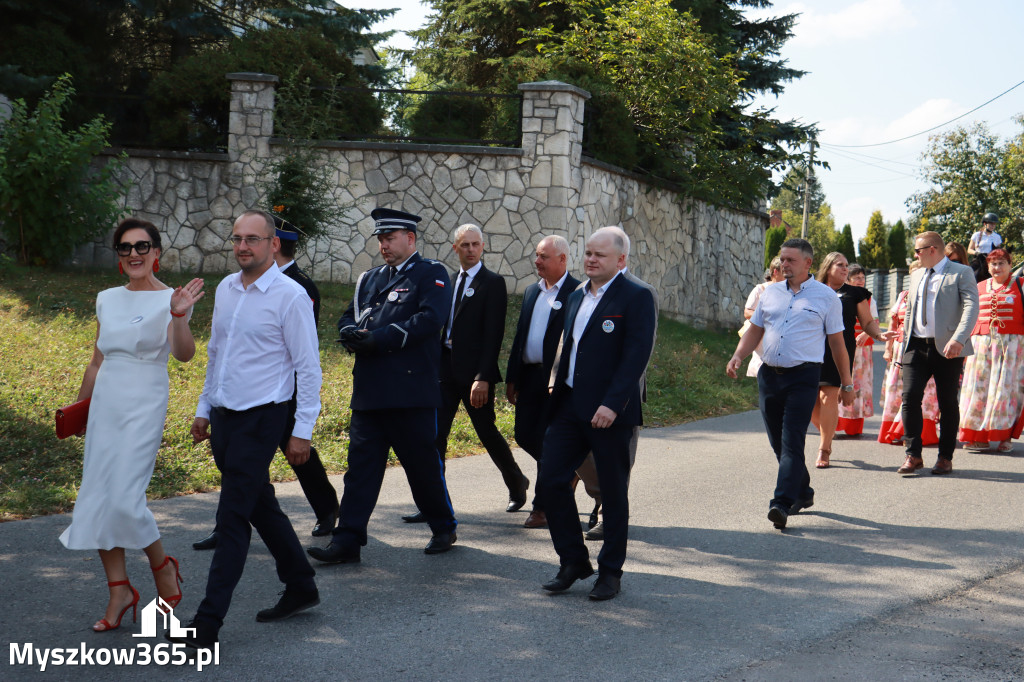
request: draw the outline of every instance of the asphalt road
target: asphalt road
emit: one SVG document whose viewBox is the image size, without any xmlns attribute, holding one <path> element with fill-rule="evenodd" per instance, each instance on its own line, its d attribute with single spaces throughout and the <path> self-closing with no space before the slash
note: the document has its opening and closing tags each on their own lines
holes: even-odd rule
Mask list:
<svg viewBox="0 0 1024 682">
<path fill-rule="evenodd" d="M 102 613 L 107 591 L 96 554 L 67 551 L 57 538 L 70 519 L 62 515 L 0 524 L 0 632 L 7 651 L 0 679 L 161 679 L 192 677 L 215 679 L 450 680 L 793 680 L 928 679 L 1010 680 L 1024 678 L 1024 531 L 1024 444 L 1008 455 L 956 453 L 953 476 L 898 476 L 902 448 L 877 444 L 871 436 L 836 441 L 830 470 L 811 472 L 817 504 L 779 533 L 766 518 L 776 470 L 758 412 L 644 431 L 631 486 L 630 545 L 621 595 L 606 603 L 588 602 L 589 581 L 555 597 L 539 589 L 558 569 L 547 531 L 521 528 L 526 513 L 507 514 L 501 477 L 486 456 L 449 461 L 448 482 L 460 523 L 457 548 L 445 555 L 425 556 L 428 530 L 398 520 L 414 506 L 401 468 L 388 471 L 360 565 L 317 566 L 322 605 L 282 623 L 256 623 L 255 612 L 274 604 L 281 588 L 265 546 L 256 538 L 221 636 L 219 664 L 200 673 L 184 666 L 47 665 L 46 671 L 11 658 L 33 648 L 126 649 L 164 641 L 133 637 L 140 625 L 97 635 L 88 628 Z M 168 551 L 179 558 L 186 582 L 179 616 L 188 621 L 199 601 L 211 556 L 189 546 L 209 531 L 218 499 L 215 492 L 152 502 Z M 314 521 L 297 484 L 279 484 L 278 495 L 305 542 Z M 156 595 L 143 554 L 130 554 L 129 572 L 146 603 Z M 535 464 L 517 450 L 522 468 L 534 479 Z M 808 435 L 808 462 L 813 461 L 817 438 Z M 877 433 L 879 417 L 868 420 L 867 433 Z M 580 486 L 581 513 L 591 507 Z"/>
</svg>

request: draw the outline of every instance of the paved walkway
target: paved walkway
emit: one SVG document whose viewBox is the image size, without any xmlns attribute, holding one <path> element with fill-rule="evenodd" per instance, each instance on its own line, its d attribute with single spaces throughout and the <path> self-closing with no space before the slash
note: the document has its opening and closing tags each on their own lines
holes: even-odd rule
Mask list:
<svg viewBox="0 0 1024 682">
<path fill-rule="evenodd" d="M 901 448 L 876 444 L 870 437 L 837 440 L 830 470 L 812 473 L 817 505 L 779 533 L 765 517 L 776 470 L 758 413 L 748 413 L 644 432 L 633 477 L 631 541 L 621 595 L 605 604 L 587 601 L 588 585 L 579 584 L 567 594 L 551 597 L 539 588 L 558 569 L 547 531 L 521 528 L 526 513 L 506 514 L 501 479 L 486 456 L 449 461 L 448 480 L 460 522 L 458 546 L 446 555 L 426 556 L 427 530 L 401 523 L 398 517 L 414 507 L 401 469 L 389 470 L 360 565 L 317 567 L 322 606 L 281 623 L 255 623 L 255 612 L 273 604 L 280 589 L 269 554 L 257 538 L 221 638 L 220 664 L 200 674 L 211 679 L 459 680 L 615 680 L 1018 679 L 1024 676 L 1024 530 L 1024 444 L 1008 455 L 956 453 L 954 476 L 898 477 Z M 69 517 L 53 516 L 0 524 L 0 633 L 8 653 L 0 678 L 62 679 L 87 675 L 118 679 L 163 679 L 187 674 L 181 667 L 48 667 L 46 674 L 11 661 L 9 646 L 126 648 L 160 641 L 132 637 L 139 625 L 100 635 L 87 629 L 101 615 L 106 593 L 97 555 L 64 550 L 57 539 Z M 167 549 L 181 560 L 185 596 L 178 614 L 189 620 L 199 600 L 211 556 L 189 548 L 210 529 L 218 497 L 216 492 L 153 502 Z M 306 539 L 313 520 L 296 483 L 278 485 L 282 504 Z M 130 557 L 130 573 L 146 601 L 156 595 L 140 552 Z M 516 455 L 527 473 L 536 469 L 521 450 Z M 812 462 L 817 437 L 808 438 L 808 459 Z M 877 433 L 878 417 L 868 421 L 868 431 Z M 590 510 L 581 488 L 581 509 Z"/>
</svg>

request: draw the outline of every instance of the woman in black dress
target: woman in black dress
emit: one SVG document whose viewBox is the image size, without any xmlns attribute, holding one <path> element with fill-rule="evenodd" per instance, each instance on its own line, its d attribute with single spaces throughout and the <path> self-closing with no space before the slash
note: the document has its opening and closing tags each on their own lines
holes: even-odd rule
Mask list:
<svg viewBox="0 0 1024 682">
<path fill-rule="evenodd" d="M 871 293 L 865 288 L 847 284 L 848 268 L 847 258 L 839 252 L 831 252 L 824 257 L 816 278 L 836 290 L 841 302 L 844 325 L 844 339 L 852 369 L 856 339 L 855 324 L 858 319 L 862 328 L 872 339 L 884 341 L 879 325 L 870 312 Z M 839 393 L 841 389 L 853 390 L 852 386 L 842 387 L 838 368 L 833 359 L 830 348 L 825 344 L 819 389 L 819 397 L 812 414 L 812 422 L 821 435 L 816 467 L 820 469 L 829 467 L 832 444 L 839 416 Z"/>
</svg>

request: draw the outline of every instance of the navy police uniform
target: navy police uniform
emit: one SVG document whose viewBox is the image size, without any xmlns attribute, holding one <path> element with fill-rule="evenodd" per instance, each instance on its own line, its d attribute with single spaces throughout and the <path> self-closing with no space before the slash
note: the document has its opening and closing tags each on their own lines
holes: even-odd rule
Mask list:
<svg viewBox="0 0 1024 682">
<path fill-rule="evenodd" d="M 446 268 L 439 262 L 424 258 L 414 251 L 393 277 L 387 264 L 370 270 L 359 277 L 353 300 L 337 325 L 342 339 L 357 330 L 366 330 L 368 342 L 357 347 L 353 372 L 352 411 L 348 462 L 338 521 L 328 553 L 309 551 L 314 558 L 338 561 L 338 551 L 348 551 L 343 561 L 358 561 L 358 547 L 367 544 L 367 526 L 378 497 L 387 463 L 389 449 L 393 449 L 405 472 L 417 507 L 423 512 L 435 536 L 453 533 L 457 524 L 443 474 L 443 462 L 434 444 L 437 430 L 437 411 L 441 404 L 439 384 L 440 332 L 448 310 L 450 284 Z M 417 217 L 379 208 L 371 214 L 377 221 L 375 234 L 396 229 L 415 231 L 415 225 L 389 221 L 389 216 Z"/>
</svg>

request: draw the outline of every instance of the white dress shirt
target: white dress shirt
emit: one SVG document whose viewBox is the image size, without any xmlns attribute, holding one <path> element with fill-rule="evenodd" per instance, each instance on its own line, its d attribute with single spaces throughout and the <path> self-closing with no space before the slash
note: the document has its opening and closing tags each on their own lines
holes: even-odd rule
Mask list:
<svg viewBox="0 0 1024 682">
<path fill-rule="evenodd" d="M 196 417 L 208 419 L 212 408 L 217 407 L 240 411 L 270 403 L 288 402 L 295 392 L 297 405 L 292 436 L 309 440 L 320 409 L 321 373 L 318 342 L 312 308 L 303 288 L 275 267 L 271 267 L 247 288 L 242 286 L 240 272 L 229 275 L 217 286 L 211 334 L 207 349 L 208 361 L 205 383 L 197 408 Z"/>
<path fill-rule="evenodd" d="M 762 294 L 758 305 L 750 320 L 752 324 L 765 329 L 762 341 L 762 361 L 772 367 L 792 367 L 808 362 L 823 363 L 827 335 L 844 331 L 841 302 L 835 290 L 811 277 L 803 282 L 795 294 L 790 287 L 788 280 L 767 285 Z"/>
<path fill-rule="evenodd" d="M 522 359 L 524 364 L 543 364 L 543 343 L 546 332 L 551 311 L 556 302 L 557 297 L 568 276 L 568 271 L 552 286 L 548 288 L 543 277 L 538 284 L 540 290 L 533 309 Z"/>
<path fill-rule="evenodd" d="M 920 338 L 935 338 L 935 317 L 934 312 L 936 296 L 941 285 L 942 277 L 947 265 L 950 261 L 944 257 L 941 261 L 931 268 L 932 274 L 929 279 L 927 268 L 924 271 L 918 288 L 914 307 L 913 336 Z M 922 305 L 925 284 L 928 286 L 927 305 Z M 927 311 L 927 325 L 923 321 L 923 315 Z"/>
<path fill-rule="evenodd" d="M 458 277 L 464 277 L 465 281 L 463 285 L 463 298 L 467 295 L 466 291 L 470 291 L 469 296 L 473 295 L 471 289 L 473 280 L 483 266 L 483 262 L 481 261 L 467 271 L 460 269 L 460 273 L 453 281 L 453 294 L 452 303 L 450 309 L 449 322 L 446 333 L 446 343 L 451 348 L 450 339 L 451 328 L 454 319 L 455 309 L 458 302 L 455 297 L 459 289 Z"/>
<path fill-rule="evenodd" d="M 584 332 L 590 319 L 600 300 L 610 285 L 621 274 L 620 270 L 606 283 L 594 292 L 590 281 L 587 282 L 584 288 L 584 295 L 579 307 L 574 323 L 572 335 L 572 347 L 570 351 L 570 363 L 566 383 L 569 387 L 573 387 L 573 381 L 578 343 Z"/>
</svg>

